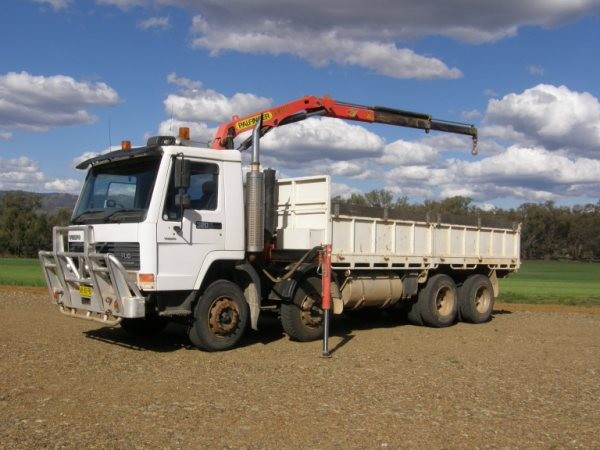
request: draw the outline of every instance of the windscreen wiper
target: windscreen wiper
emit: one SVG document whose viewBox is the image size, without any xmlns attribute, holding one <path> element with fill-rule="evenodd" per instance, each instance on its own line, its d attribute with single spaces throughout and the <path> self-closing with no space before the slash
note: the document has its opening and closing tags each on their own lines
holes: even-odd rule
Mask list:
<svg viewBox="0 0 600 450">
<path fill-rule="evenodd" d="M 125 218 L 136 218 L 140 217 L 145 213 L 145 209 L 133 208 L 125 208 L 114 211 L 103 218 L 105 222 L 120 222 L 120 219 Z"/>
</svg>

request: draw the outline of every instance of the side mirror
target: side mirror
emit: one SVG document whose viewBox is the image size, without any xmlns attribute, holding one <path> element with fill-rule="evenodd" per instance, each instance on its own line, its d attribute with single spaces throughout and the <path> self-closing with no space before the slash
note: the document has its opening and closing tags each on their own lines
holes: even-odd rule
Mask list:
<svg viewBox="0 0 600 450">
<path fill-rule="evenodd" d="M 182 209 L 189 209 L 191 202 L 190 195 L 186 193 L 180 193 L 175 195 L 175 205 L 181 208 Z"/>
<path fill-rule="evenodd" d="M 191 165 L 190 161 L 183 158 L 175 158 L 174 177 L 175 189 L 185 189 L 189 188 L 190 184 L 191 172 Z"/>
</svg>

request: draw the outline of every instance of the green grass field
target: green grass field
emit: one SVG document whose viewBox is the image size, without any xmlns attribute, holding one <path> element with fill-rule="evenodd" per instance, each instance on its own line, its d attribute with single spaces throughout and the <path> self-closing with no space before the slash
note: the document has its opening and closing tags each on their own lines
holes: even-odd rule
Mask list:
<svg viewBox="0 0 600 450">
<path fill-rule="evenodd" d="M 523 303 L 556 304 L 585 306 L 600 305 L 600 264 L 594 263 L 561 262 L 553 261 L 525 261 L 518 273 L 500 280 L 500 295 L 497 301 L 508 303 Z M 39 286 L 45 286 L 45 282 L 39 261 L 35 259 L 0 258 L 0 285 Z"/>
<path fill-rule="evenodd" d="M 555 261 L 525 261 L 517 274 L 512 274 L 508 278 L 500 280 L 500 295 L 497 301 L 509 303 L 529 303 L 575 305 L 584 306 L 600 305 L 600 264 L 596 263 L 563 262 Z"/>
<path fill-rule="evenodd" d="M 39 260 L 35 259 L 4 258 L 0 258 L 0 285 L 34 286 L 45 286 L 45 280 Z"/>
</svg>

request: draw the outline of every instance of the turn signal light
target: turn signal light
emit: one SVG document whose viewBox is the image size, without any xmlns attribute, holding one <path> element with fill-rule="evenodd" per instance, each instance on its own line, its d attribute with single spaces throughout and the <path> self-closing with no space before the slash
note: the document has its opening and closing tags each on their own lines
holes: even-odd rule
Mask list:
<svg viewBox="0 0 600 450">
<path fill-rule="evenodd" d="M 138 274 L 138 285 L 141 289 L 146 290 L 151 290 L 155 289 L 155 275 L 153 274 L 147 274 L 142 273 Z"/>
</svg>

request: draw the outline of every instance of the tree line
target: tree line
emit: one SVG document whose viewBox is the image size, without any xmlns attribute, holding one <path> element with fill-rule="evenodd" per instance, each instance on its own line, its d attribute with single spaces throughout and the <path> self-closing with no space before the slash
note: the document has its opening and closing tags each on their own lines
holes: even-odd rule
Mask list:
<svg viewBox="0 0 600 450">
<path fill-rule="evenodd" d="M 558 206 L 553 202 L 537 203 L 525 203 L 516 208 L 484 210 L 474 205 L 471 198 L 456 196 L 439 201 L 427 200 L 420 204 L 411 204 L 407 197 L 394 198 L 393 194 L 386 190 L 374 190 L 364 194 L 353 194 L 348 198 L 335 197 L 332 202 L 340 204 L 384 208 L 415 214 L 444 215 L 476 216 L 483 219 L 490 218 L 502 219 L 508 223 L 520 223 L 522 228 L 521 247 L 521 255 L 523 259 L 550 259 L 563 258 L 588 261 L 600 261 L 600 201 L 595 204 L 577 205 L 572 207 Z M 11 192 L 4 194 L 0 200 L 0 256 L 9 257 L 37 257 L 38 249 L 52 249 L 52 227 L 56 225 L 67 225 L 72 212 L 63 208 L 51 213 L 40 213 L 41 197 L 33 193 L 19 192 Z"/>
</svg>

